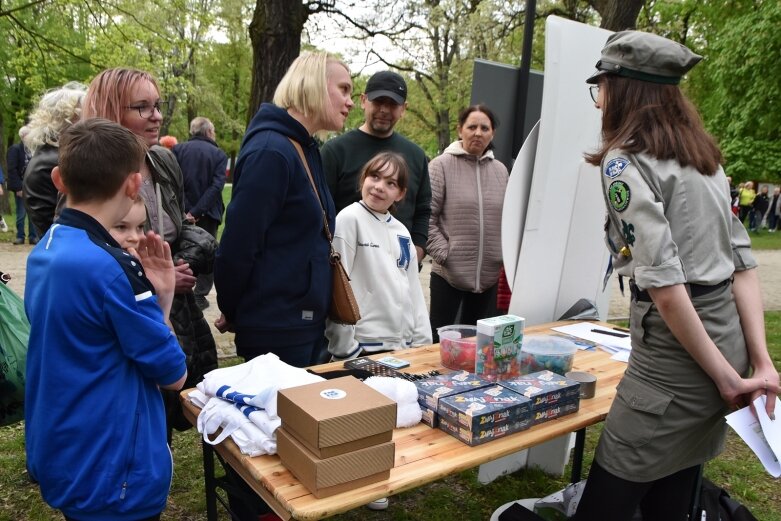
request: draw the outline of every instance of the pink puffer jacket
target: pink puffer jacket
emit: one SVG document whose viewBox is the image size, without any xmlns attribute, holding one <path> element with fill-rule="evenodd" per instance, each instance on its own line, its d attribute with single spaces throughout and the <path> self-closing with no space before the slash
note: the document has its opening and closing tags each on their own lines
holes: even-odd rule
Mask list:
<svg viewBox="0 0 781 521">
<path fill-rule="evenodd" d="M 429 167 L 432 195 L 427 252 L 433 259 L 432 271 L 442 277 L 452 286 L 458 289 L 480 293 L 497 283 L 502 262 L 501 247 L 501 214 L 508 177 L 507 168 L 499 161 L 494 159 L 492 151 L 488 150 L 479 158 L 464 151 L 459 140 L 447 147 L 444 153 L 431 161 Z"/>
</svg>

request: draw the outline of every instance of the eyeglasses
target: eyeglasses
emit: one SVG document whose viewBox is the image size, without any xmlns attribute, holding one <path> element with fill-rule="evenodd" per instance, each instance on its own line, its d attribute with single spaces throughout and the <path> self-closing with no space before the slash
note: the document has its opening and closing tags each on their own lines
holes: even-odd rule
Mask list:
<svg viewBox="0 0 781 521">
<path fill-rule="evenodd" d="M 162 115 L 167 109 L 168 105 L 168 101 L 157 101 L 151 106 L 146 104 L 134 105 L 123 107 L 127 110 L 136 110 L 141 118 L 148 119 L 154 115 L 154 111 L 156 110 Z"/>
<path fill-rule="evenodd" d="M 599 85 L 593 85 L 589 87 L 589 91 L 591 98 L 595 104 L 596 103 L 597 103 L 599 92 Z"/>
</svg>

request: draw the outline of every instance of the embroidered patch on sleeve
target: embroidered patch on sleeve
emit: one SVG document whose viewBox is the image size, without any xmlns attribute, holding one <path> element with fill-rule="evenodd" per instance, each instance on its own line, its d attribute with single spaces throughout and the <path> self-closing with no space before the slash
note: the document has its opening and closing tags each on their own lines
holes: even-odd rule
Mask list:
<svg viewBox="0 0 781 521">
<path fill-rule="evenodd" d="M 628 185 L 622 181 L 614 181 L 609 185 L 608 192 L 608 197 L 612 208 L 619 212 L 623 212 L 629 205 L 631 197 L 631 192 Z"/>
<path fill-rule="evenodd" d="M 621 222 L 622 224 L 622 232 L 625 240 L 628 246 L 633 246 L 635 242 L 635 237 L 634 232 L 635 228 L 633 224 L 625 222 L 622 218 Z"/>
<path fill-rule="evenodd" d="M 617 157 L 609 161 L 606 165 L 604 171 L 605 176 L 611 179 L 615 178 L 621 174 L 626 168 L 630 163 L 627 159 L 621 157 Z"/>
</svg>

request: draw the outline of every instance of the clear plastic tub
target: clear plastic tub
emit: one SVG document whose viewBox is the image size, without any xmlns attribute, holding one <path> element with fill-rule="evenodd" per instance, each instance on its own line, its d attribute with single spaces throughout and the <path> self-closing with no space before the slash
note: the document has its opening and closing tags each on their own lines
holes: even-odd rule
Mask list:
<svg viewBox="0 0 781 521">
<path fill-rule="evenodd" d="M 453 370 L 465 370 L 473 373 L 475 369 L 475 355 L 477 339 L 476 340 L 477 330 L 475 325 L 467 325 L 457 324 L 455 325 L 444 326 L 437 329 L 440 340 L 440 355 L 443 366 Z"/>
<path fill-rule="evenodd" d="M 521 350 L 521 374 L 528 374 L 544 370 L 549 370 L 563 376 L 572 369 L 575 354 L 578 349 L 578 345 L 564 337 L 552 335 L 525 336 Z"/>
</svg>

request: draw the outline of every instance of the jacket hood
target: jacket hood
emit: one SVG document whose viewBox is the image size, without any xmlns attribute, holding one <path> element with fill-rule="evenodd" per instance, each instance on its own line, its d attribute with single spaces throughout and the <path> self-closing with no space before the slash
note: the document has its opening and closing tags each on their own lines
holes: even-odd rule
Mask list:
<svg viewBox="0 0 781 521">
<path fill-rule="evenodd" d="M 450 154 L 456 156 L 462 156 L 460 155 L 468 156 L 472 155 L 463 149 L 462 142 L 461 140 L 457 140 L 452 143 L 445 149 L 444 153 Z M 494 155 L 492 149 L 488 148 L 478 159 L 480 160 L 487 159 L 494 159 Z"/>
<path fill-rule="evenodd" d="M 304 126 L 287 113 L 287 111 L 271 103 L 263 103 L 258 111 L 253 118 L 249 125 L 243 140 L 242 147 L 257 133 L 268 130 L 272 130 L 297 141 L 303 145 L 307 145 L 313 142 L 313 137 L 309 134 Z"/>
</svg>

